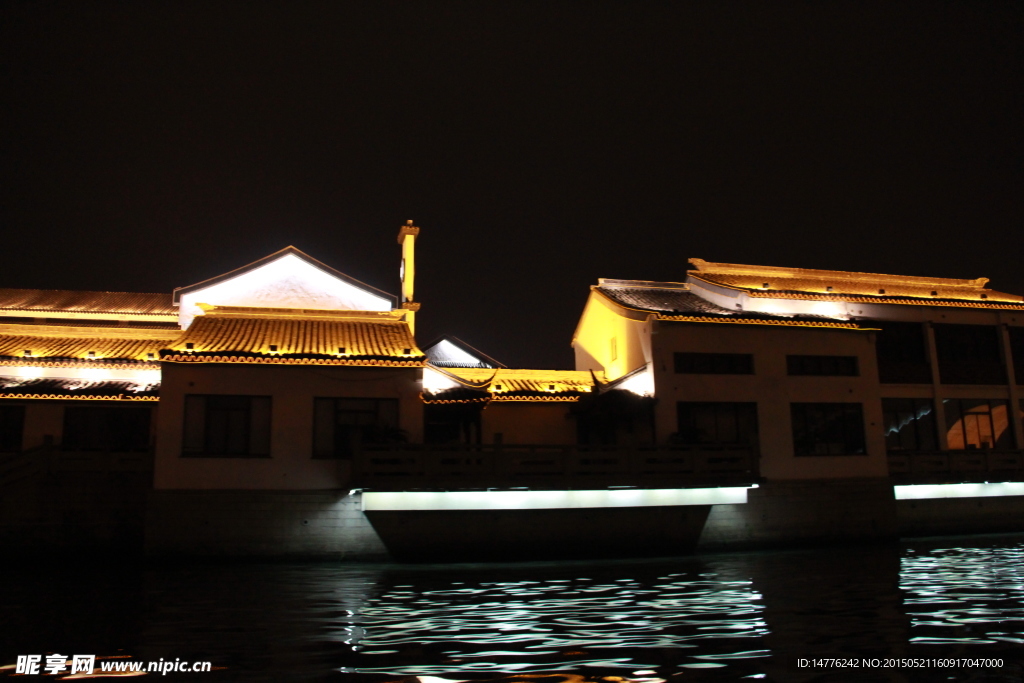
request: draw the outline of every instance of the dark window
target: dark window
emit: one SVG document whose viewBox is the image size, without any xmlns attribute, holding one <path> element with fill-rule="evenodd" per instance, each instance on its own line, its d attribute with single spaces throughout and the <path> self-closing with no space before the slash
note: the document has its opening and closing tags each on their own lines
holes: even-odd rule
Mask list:
<svg viewBox="0 0 1024 683">
<path fill-rule="evenodd" d="M 351 458 L 361 445 L 382 445 L 399 443 L 405 440 L 404 435 L 399 429 L 399 408 L 397 399 L 315 398 L 314 423 L 314 445 L 313 458 Z"/>
<path fill-rule="evenodd" d="M 710 353 L 674 353 L 675 373 L 688 374 L 754 374 L 752 354 Z"/>
<path fill-rule="evenodd" d="M 799 355 L 787 355 L 787 361 L 788 375 L 831 376 L 858 376 L 858 359 L 854 356 Z"/>
<path fill-rule="evenodd" d="M 424 412 L 424 442 L 430 444 L 479 444 L 481 439 L 481 417 L 482 403 L 455 403 L 451 404 L 425 404 L 423 408 Z"/>
<path fill-rule="evenodd" d="M 930 362 L 928 357 L 924 325 L 917 323 L 889 322 L 880 323 L 872 322 L 871 326 L 880 328 L 876 335 L 876 349 L 880 382 L 887 383 L 930 384 L 932 380 Z"/>
<path fill-rule="evenodd" d="M 1006 384 L 1007 380 L 1001 357 L 1000 346 L 998 338 L 999 330 L 996 326 L 936 324 L 934 330 L 941 382 L 945 384 Z"/>
<path fill-rule="evenodd" d="M 802 456 L 861 455 L 866 454 L 862 406 L 858 403 L 792 403 L 791 408 L 795 455 Z"/>
<path fill-rule="evenodd" d="M 943 401 L 945 412 L 947 435 L 947 443 L 950 450 L 998 449 L 1011 449 L 1013 438 L 1007 401 L 995 399 L 949 399 Z"/>
<path fill-rule="evenodd" d="M 22 449 L 25 406 L 0 406 L 0 452 L 17 452 Z"/>
<path fill-rule="evenodd" d="M 65 408 L 63 430 L 62 449 L 70 451 L 108 451 L 121 452 L 144 451 L 149 450 L 150 440 L 150 423 L 151 409 L 147 407 L 95 406 L 70 406 Z"/>
<path fill-rule="evenodd" d="M 182 456 L 241 457 L 270 457 L 271 398 L 263 396 L 208 395 L 186 395 L 185 400 L 184 429 L 182 451 Z"/>
<path fill-rule="evenodd" d="M 937 438 L 937 425 L 933 401 L 929 399 L 909 398 L 883 398 L 882 404 L 885 429 L 886 447 L 889 452 L 900 451 L 938 451 Z"/>
<path fill-rule="evenodd" d="M 1014 367 L 1015 380 L 1017 385 L 1024 385 L 1024 327 L 1009 327 L 1009 338 Z"/>
<path fill-rule="evenodd" d="M 757 412 L 756 403 L 716 402 L 679 402 L 677 406 L 678 424 L 677 443 L 689 444 L 752 445 L 757 443 L 758 435 Z"/>
</svg>

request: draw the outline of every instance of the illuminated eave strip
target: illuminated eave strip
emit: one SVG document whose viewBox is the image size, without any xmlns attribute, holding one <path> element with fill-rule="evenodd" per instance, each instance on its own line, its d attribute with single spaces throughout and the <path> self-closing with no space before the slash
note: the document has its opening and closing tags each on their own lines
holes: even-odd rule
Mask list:
<svg viewBox="0 0 1024 683">
<path fill-rule="evenodd" d="M 767 292 L 763 290 L 742 290 L 753 298 L 762 298 L 807 301 L 827 301 L 872 304 L 905 305 L 920 305 L 944 307 L 990 308 L 1004 310 L 1024 310 L 1024 306 L 1014 302 L 984 301 L 956 300 L 951 299 L 916 297 L 908 295 L 904 298 L 886 297 L 874 297 L 862 295 L 850 295 L 844 296 L 772 292 Z"/>
<path fill-rule="evenodd" d="M 375 360 L 371 359 L 361 360 L 355 359 L 351 360 L 314 358 L 308 359 L 271 357 L 186 355 L 188 354 L 169 354 L 161 357 L 161 361 L 168 362 L 193 363 L 225 363 L 248 364 L 323 365 L 366 366 L 407 367 L 426 367 L 425 360 Z"/>
<path fill-rule="evenodd" d="M 0 393 L 0 399 L 19 399 L 70 400 L 122 401 L 159 401 L 159 397 L 155 396 L 135 396 L 124 394 L 105 396 L 68 395 L 64 394 L 22 394 Z"/>
<path fill-rule="evenodd" d="M 972 483 L 950 484 L 900 485 L 894 486 L 895 499 L 900 500 L 915 500 L 949 498 L 967 498 L 1013 496 L 1024 496 L 1024 482 L 1005 482 L 1003 483 Z"/>
<path fill-rule="evenodd" d="M 160 370 L 160 363 L 153 360 L 145 360 L 114 358 L 73 359 L 53 360 L 48 360 L 44 357 L 36 356 L 29 357 L 7 357 L 0 359 L 0 365 L 12 367 L 76 368 L 105 369 L 127 367 L 134 369 Z"/>
<path fill-rule="evenodd" d="M 703 323 L 717 323 L 788 326 L 823 328 L 832 328 L 858 330 L 863 329 L 855 323 L 781 320 L 771 320 L 744 318 L 729 318 L 725 317 L 719 318 L 691 316 L 677 316 L 658 314 L 658 320 Z"/>
<path fill-rule="evenodd" d="M 490 510 L 643 507 L 730 504 L 746 504 L 748 487 L 723 487 L 717 488 L 674 489 L 634 489 L 555 491 L 502 491 L 388 492 L 368 491 L 362 493 L 362 507 L 366 511 Z"/>
<path fill-rule="evenodd" d="M 532 401 L 537 402 L 574 402 L 579 400 L 579 396 L 558 396 L 554 395 L 550 396 L 539 395 L 533 396 L 512 396 L 496 394 L 491 396 L 493 401 L 506 402 L 528 402 Z"/>
</svg>

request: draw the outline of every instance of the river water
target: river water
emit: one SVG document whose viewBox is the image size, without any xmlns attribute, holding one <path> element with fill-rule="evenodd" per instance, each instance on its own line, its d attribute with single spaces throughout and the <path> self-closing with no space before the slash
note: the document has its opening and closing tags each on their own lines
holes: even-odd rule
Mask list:
<svg viewBox="0 0 1024 683">
<path fill-rule="evenodd" d="M 18 654 L 84 653 L 142 661 L 211 661 L 214 671 L 165 678 L 209 681 L 332 681 L 430 683 L 473 680 L 534 681 L 810 681 L 1024 681 L 1024 535 L 911 541 L 893 545 L 703 555 L 661 560 L 476 565 L 256 564 L 233 563 L 168 565 L 82 564 L 71 557 L 41 565 L 7 566 L 0 583 L 0 664 L 13 665 Z M 860 667 L 840 669 L 814 666 L 814 658 L 853 659 Z M 908 665 L 948 659 L 995 661 L 949 662 L 913 669 Z M 879 668 L 892 658 L 906 660 L 901 668 Z"/>
</svg>

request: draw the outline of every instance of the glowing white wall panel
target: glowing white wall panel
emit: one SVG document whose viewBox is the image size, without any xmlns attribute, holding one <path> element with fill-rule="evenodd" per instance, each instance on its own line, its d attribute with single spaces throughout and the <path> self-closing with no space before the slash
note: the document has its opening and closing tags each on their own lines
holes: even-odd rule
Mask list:
<svg viewBox="0 0 1024 683">
<path fill-rule="evenodd" d="M 318 268 L 294 254 L 287 254 L 271 262 L 227 280 L 181 295 L 179 321 L 183 328 L 187 328 L 195 316 L 202 312 L 195 304 L 204 303 L 213 305 L 338 310 L 388 311 L 393 308 L 390 300 L 344 281 Z"/>
<path fill-rule="evenodd" d="M 963 498 L 1009 496 L 1024 496 L 1024 482 L 1005 482 L 1003 483 L 975 483 L 932 485 L 910 485 L 894 486 L 895 498 L 899 500 L 911 500 L 945 498 Z"/>
<path fill-rule="evenodd" d="M 423 373 L 423 389 L 428 392 L 433 393 L 463 386 L 448 376 L 429 367 L 425 367 Z"/>
<path fill-rule="evenodd" d="M 640 396 L 654 396 L 655 392 L 655 385 L 653 375 L 648 366 L 648 368 L 620 382 L 616 388 L 629 391 Z"/>
<path fill-rule="evenodd" d="M 630 489 L 571 491 L 460 491 L 438 492 L 383 492 L 367 491 L 362 494 L 363 509 L 367 511 L 468 510 L 495 510 L 633 507 L 732 504 L 746 504 L 748 487 L 724 487 L 696 489 Z"/>
<path fill-rule="evenodd" d="M 486 367 L 486 364 L 479 358 L 469 353 L 446 339 L 444 339 L 426 351 L 430 359 L 436 363 L 440 364 L 444 363 L 467 367 L 479 366 L 480 367 Z"/>
</svg>

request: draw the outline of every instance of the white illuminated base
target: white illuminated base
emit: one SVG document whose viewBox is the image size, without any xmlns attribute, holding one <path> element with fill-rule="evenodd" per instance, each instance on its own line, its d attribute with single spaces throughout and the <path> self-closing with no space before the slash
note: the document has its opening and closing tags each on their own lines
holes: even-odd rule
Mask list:
<svg viewBox="0 0 1024 683">
<path fill-rule="evenodd" d="M 367 511 L 491 510 L 586 508 L 671 506 L 730 504 L 746 504 L 748 487 L 723 487 L 692 489 L 627 489 L 572 491 L 463 491 L 441 492 L 362 492 L 362 510 Z"/>
<path fill-rule="evenodd" d="M 946 498 L 964 498 L 1010 496 L 1024 496 L 1024 482 L 1006 482 L 1004 483 L 976 483 L 929 485 L 910 485 L 894 486 L 895 498 L 899 500 L 912 500 Z"/>
</svg>

